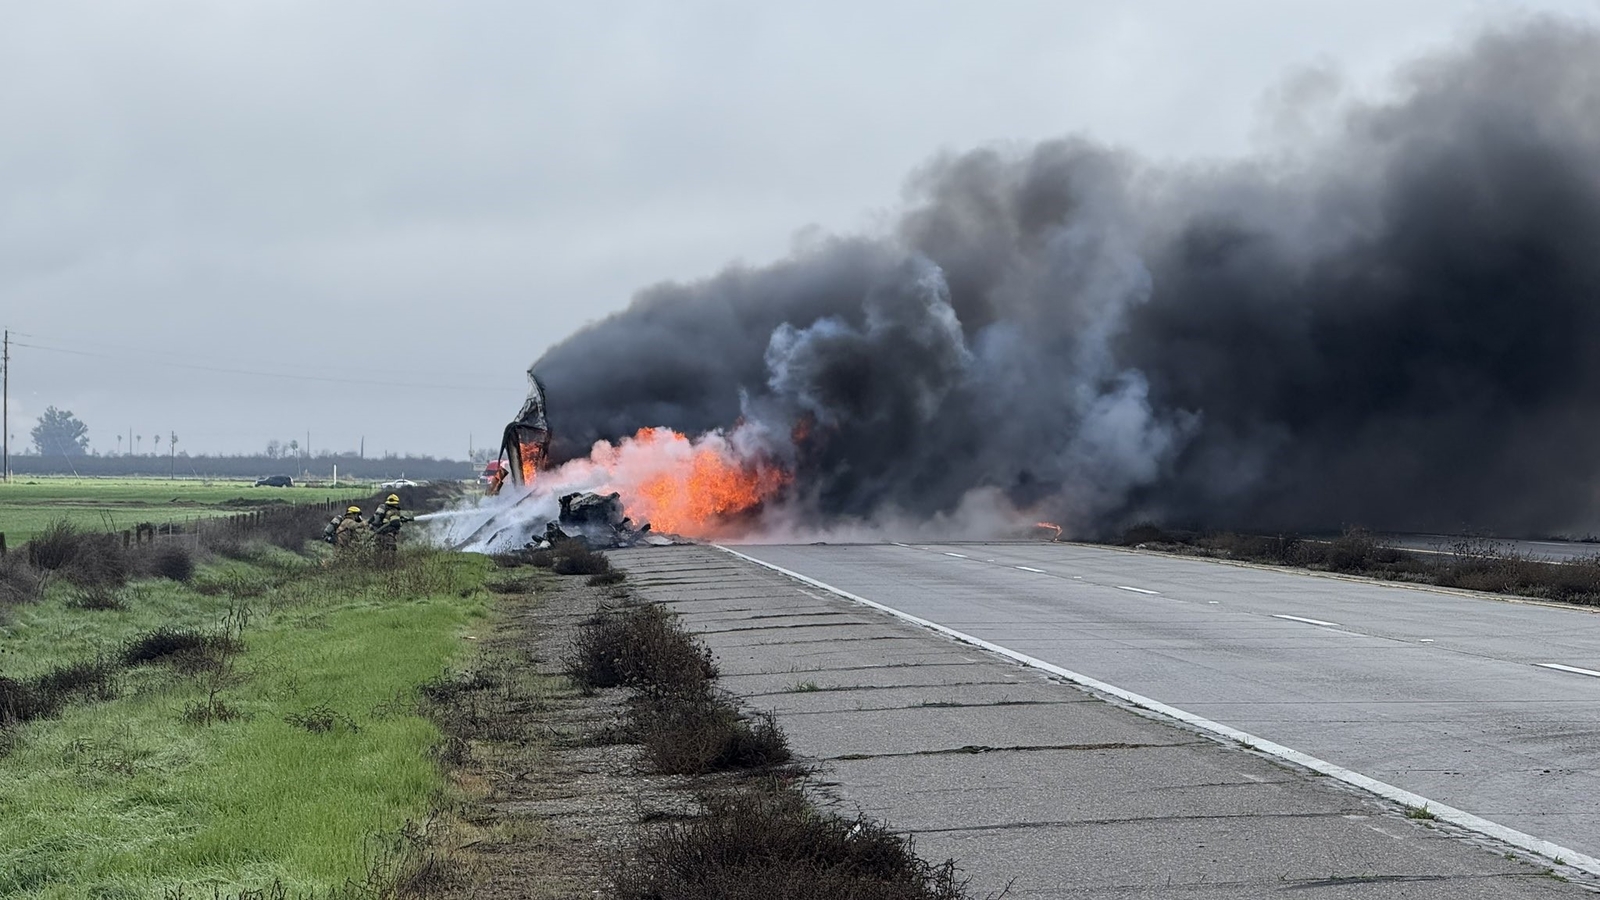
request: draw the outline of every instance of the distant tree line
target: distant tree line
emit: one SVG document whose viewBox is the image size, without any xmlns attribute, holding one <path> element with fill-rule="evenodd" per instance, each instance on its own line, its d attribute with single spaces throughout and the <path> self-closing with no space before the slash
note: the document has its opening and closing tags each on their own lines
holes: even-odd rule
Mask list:
<svg viewBox="0 0 1600 900">
<path fill-rule="evenodd" d="M 359 454 L 321 452 L 314 456 L 303 453 L 298 440 L 269 441 L 264 454 L 230 455 L 193 455 L 175 452 L 180 438 L 175 432 L 168 435 L 165 453 L 160 449 L 161 434 L 153 435 L 153 454 L 141 454 L 143 435 L 123 454 L 121 435 L 117 435 L 117 454 L 89 453 L 88 427 L 71 412 L 49 406 L 31 431 L 34 455 L 11 455 L 11 472 L 20 475 L 146 476 L 252 478 L 281 473 L 301 480 L 326 480 L 333 477 L 336 465 L 339 477 L 355 480 L 385 480 L 403 477 L 421 480 L 460 479 L 475 476 L 482 465 L 462 460 L 440 459 L 426 455 L 367 458 Z"/>
<path fill-rule="evenodd" d="M 272 474 L 285 474 L 300 480 L 329 480 L 336 464 L 340 480 L 386 480 L 403 477 L 419 480 L 465 479 L 475 476 L 481 468 L 464 460 L 439 459 L 431 456 L 386 456 L 379 458 L 363 458 L 354 453 L 336 454 L 322 453 L 310 458 L 273 458 L 263 454 L 232 456 L 191 455 L 182 451 L 174 457 L 142 455 L 12 455 L 11 468 L 15 475 L 160 476 L 253 479 Z"/>
</svg>

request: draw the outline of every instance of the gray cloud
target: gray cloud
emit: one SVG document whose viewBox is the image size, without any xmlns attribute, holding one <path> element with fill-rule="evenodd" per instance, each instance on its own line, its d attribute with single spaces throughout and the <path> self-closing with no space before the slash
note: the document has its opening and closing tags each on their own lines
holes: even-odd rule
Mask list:
<svg viewBox="0 0 1600 900">
<path fill-rule="evenodd" d="M 788 254 L 794 233 L 814 223 L 830 233 L 875 235 L 892 225 L 903 175 L 937 152 L 1079 132 L 1161 157 L 1218 156 L 1244 150 L 1260 94 L 1293 65 L 1334 58 L 1354 84 L 1419 46 L 1447 39 L 1440 25 L 1484 15 L 1473 3 L 1331 3 L 1317 9 L 1262 3 L 1201 10 L 1177 1 L 1126 9 L 1072 8 L 1049 2 L 928 9 L 925 3 L 810 4 L 789 8 L 720 4 L 147 3 L 3 3 L 0 67 L 0 323 L 76 353 L 19 351 L 12 407 L 25 424 L 48 404 L 74 409 L 89 422 L 96 449 L 113 450 L 116 432 L 178 430 L 189 449 L 247 450 L 310 430 L 316 445 L 462 453 L 469 432 L 491 436 L 518 405 L 525 362 L 582 325 L 623 307 L 641 285 L 694 278 L 737 258 L 759 263 Z M 858 267 L 887 265 L 858 246 Z M 1588 4 L 1548 2 L 1539 7 L 1588 9 Z M 362 383 L 435 384 L 427 390 Z"/>
</svg>

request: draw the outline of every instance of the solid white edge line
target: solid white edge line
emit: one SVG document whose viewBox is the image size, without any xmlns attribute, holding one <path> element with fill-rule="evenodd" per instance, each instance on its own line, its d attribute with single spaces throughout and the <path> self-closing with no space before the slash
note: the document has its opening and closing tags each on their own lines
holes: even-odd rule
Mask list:
<svg viewBox="0 0 1600 900">
<path fill-rule="evenodd" d="M 1548 663 L 1534 664 L 1539 667 L 1600 678 L 1600 671 L 1586 669 L 1558 664 Z"/>
<path fill-rule="evenodd" d="M 1158 591 L 1129 586 L 1117 585 L 1117 589 L 1149 595 L 1159 595 Z"/>
<path fill-rule="evenodd" d="M 1303 623 L 1326 627 L 1338 628 L 1343 627 L 1337 623 L 1284 614 L 1273 614 L 1272 617 L 1287 620 Z"/>
<path fill-rule="evenodd" d="M 1135 706 L 1213 734 L 1248 745 L 1264 753 L 1295 764 L 1408 807 L 1429 810 L 1437 819 L 1484 835 L 1592 875 L 1600 875 L 1600 859 L 1570 849 L 1499 824 L 1320 759 L 1118 687 L 859 596 L 801 574 L 715 543 L 711 546 L 719 550 L 843 598 L 1031 667 L 1045 671 L 1084 687 L 1120 699 Z"/>
<path fill-rule="evenodd" d="M 1047 574 L 1045 570 L 1026 566 L 1016 565 L 1014 568 L 1025 571 L 1041 574 Z"/>
</svg>

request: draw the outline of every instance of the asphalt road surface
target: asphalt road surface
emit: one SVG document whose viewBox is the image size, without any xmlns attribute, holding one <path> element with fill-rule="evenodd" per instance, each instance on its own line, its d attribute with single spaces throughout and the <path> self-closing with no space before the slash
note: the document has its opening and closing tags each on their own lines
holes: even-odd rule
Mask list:
<svg viewBox="0 0 1600 900">
<path fill-rule="evenodd" d="M 1492 539 L 1477 539 L 1446 535 L 1406 534 L 1402 535 L 1379 535 L 1380 541 L 1395 547 L 1431 554 L 1449 554 L 1456 545 L 1464 541 L 1474 550 L 1489 549 L 1502 553 L 1518 553 L 1537 560 L 1558 561 L 1593 560 L 1600 556 L 1600 543 L 1579 541 Z"/>
<path fill-rule="evenodd" d="M 739 552 L 865 598 L 1302 752 L 1580 853 L 1600 857 L 1600 613 L 1161 555 L 1068 544 L 1008 544 L 740 546 Z"/>
</svg>

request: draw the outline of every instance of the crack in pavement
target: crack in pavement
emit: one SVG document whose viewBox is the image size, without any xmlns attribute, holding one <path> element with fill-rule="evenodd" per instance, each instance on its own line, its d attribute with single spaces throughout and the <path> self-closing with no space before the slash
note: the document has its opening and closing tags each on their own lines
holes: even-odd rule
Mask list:
<svg viewBox="0 0 1600 900">
<path fill-rule="evenodd" d="M 1017 745 L 1001 747 L 982 745 L 966 745 L 962 747 L 882 753 L 851 753 L 822 758 L 823 761 L 851 761 L 947 755 L 971 755 L 998 752 L 1083 751 L 1093 751 L 1155 749 L 1202 745 L 1211 743 L 1206 741 L 1185 741 L 1170 743 L 1142 743 L 1120 742 L 1044 745 Z"/>
</svg>

